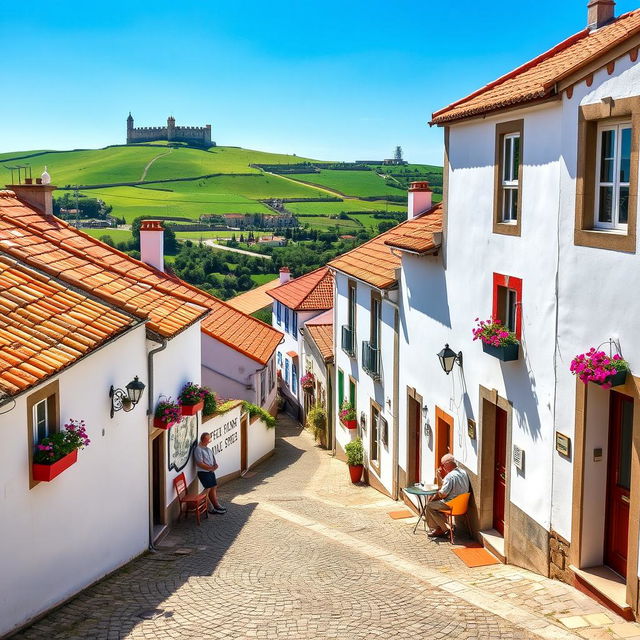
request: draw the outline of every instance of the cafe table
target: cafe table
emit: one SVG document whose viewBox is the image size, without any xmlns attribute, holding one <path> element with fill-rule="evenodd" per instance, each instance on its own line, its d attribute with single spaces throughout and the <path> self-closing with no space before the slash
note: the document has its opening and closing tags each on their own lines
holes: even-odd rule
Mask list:
<svg viewBox="0 0 640 640">
<path fill-rule="evenodd" d="M 419 517 L 415 525 L 413 532 L 415 534 L 418 525 L 421 519 L 423 520 L 425 532 L 426 530 L 426 511 L 429 497 L 438 493 L 439 488 L 437 484 L 427 485 L 418 484 L 404 488 L 403 491 L 407 496 L 414 496 L 417 498 L 419 505 Z"/>
</svg>

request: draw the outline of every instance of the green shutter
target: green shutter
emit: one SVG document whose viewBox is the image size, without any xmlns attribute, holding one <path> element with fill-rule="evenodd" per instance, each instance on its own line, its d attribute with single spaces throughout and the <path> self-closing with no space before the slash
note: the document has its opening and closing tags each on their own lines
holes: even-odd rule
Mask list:
<svg viewBox="0 0 640 640">
<path fill-rule="evenodd" d="M 355 384 L 351 379 L 349 382 L 349 400 L 351 404 L 354 409 L 356 408 L 356 388 Z"/>
<path fill-rule="evenodd" d="M 338 368 L 338 406 L 342 406 L 341 405 L 345 398 L 344 393 L 344 374 L 342 370 Z"/>
</svg>

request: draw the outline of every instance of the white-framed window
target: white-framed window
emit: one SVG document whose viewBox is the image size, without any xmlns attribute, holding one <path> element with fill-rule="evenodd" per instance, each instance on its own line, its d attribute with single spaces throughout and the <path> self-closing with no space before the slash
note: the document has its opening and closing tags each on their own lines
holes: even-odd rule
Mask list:
<svg viewBox="0 0 640 640">
<path fill-rule="evenodd" d="M 604 125 L 598 128 L 597 147 L 595 207 L 594 226 L 601 229 L 617 229 L 626 231 L 628 219 L 629 190 L 631 163 L 631 148 L 632 130 L 630 121 L 624 123 Z"/>
<path fill-rule="evenodd" d="M 44 438 L 49 436 L 53 431 L 51 422 L 48 397 L 33 405 L 32 409 L 33 413 L 32 421 L 33 427 L 33 441 L 35 445 Z"/>
<path fill-rule="evenodd" d="M 501 220 L 505 223 L 516 223 L 518 219 L 519 172 L 520 162 L 520 132 L 505 134 L 503 137 L 503 152 L 502 156 L 503 160 L 501 171 L 502 205 Z"/>
</svg>

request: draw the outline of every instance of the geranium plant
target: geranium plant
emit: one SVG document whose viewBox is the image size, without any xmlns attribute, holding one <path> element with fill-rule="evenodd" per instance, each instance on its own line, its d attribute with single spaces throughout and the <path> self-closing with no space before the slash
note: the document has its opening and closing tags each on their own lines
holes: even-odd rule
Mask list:
<svg viewBox="0 0 640 640">
<path fill-rule="evenodd" d="M 611 356 L 607 356 L 604 351 L 600 351 L 592 347 L 587 353 L 580 354 L 574 357 L 570 366 L 570 371 L 580 379 L 583 383 L 594 382 L 603 386 L 603 388 L 608 388 L 612 387 L 611 380 L 617 373 L 625 373 L 629 371 L 629 364 L 618 354 Z"/>
<path fill-rule="evenodd" d="M 161 422 L 167 424 L 178 422 L 182 419 L 182 415 L 180 405 L 169 398 L 164 400 L 160 400 L 155 411 L 154 417 Z"/>
<path fill-rule="evenodd" d="M 340 420 L 344 422 L 347 421 L 356 420 L 357 416 L 356 411 L 351 402 L 346 400 L 342 403 L 339 414 Z"/>
<path fill-rule="evenodd" d="M 192 382 L 187 382 L 181 391 L 178 398 L 181 405 L 195 405 L 201 402 L 203 402 L 206 396 L 209 391 L 197 384 Z"/>
<path fill-rule="evenodd" d="M 307 371 L 304 376 L 301 377 L 300 383 L 303 389 L 307 391 L 312 391 L 315 386 L 315 378 L 312 372 Z"/>
<path fill-rule="evenodd" d="M 63 430 L 46 437 L 41 440 L 36 447 L 33 458 L 33 462 L 37 464 L 51 465 L 76 450 L 81 449 L 89 445 L 91 441 L 87 435 L 85 423 L 83 420 L 77 420 L 71 419 L 63 426 Z"/>
<path fill-rule="evenodd" d="M 479 340 L 488 345 L 496 347 L 501 347 L 513 344 L 518 344 L 519 342 L 514 332 L 512 332 L 496 318 L 490 318 L 487 320 L 482 320 L 476 318 L 477 325 L 472 331 L 474 340 Z"/>
</svg>

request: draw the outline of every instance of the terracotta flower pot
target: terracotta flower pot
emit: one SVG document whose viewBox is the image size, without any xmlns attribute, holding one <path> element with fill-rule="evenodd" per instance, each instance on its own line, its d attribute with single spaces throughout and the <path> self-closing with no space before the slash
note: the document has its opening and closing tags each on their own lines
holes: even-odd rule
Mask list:
<svg viewBox="0 0 640 640">
<path fill-rule="evenodd" d="M 78 450 L 77 449 L 50 465 L 33 463 L 32 468 L 32 478 L 36 481 L 43 481 L 47 482 L 52 480 L 77 461 Z"/>
<path fill-rule="evenodd" d="M 176 421 L 166 422 L 158 418 L 154 418 L 153 424 L 154 428 L 166 430 L 170 429 L 170 428 L 176 424 Z"/>
<path fill-rule="evenodd" d="M 361 481 L 363 473 L 363 465 L 348 465 L 351 479 L 351 482 L 355 484 Z"/>
<path fill-rule="evenodd" d="M 187 405 L 181 404 L 181 412 L 183 416 L 192 416 L 197 414 L 204 406 L 204 400 L 192 405 Z"/>
<path fill-rule="evenodd" d="M 351 420 L 341 420 L 341 422 L 345 428 L 350 429 L 356 429 L 357 427 L 357 421 L 358 420 L 355 419 Z"/>
</svg>

